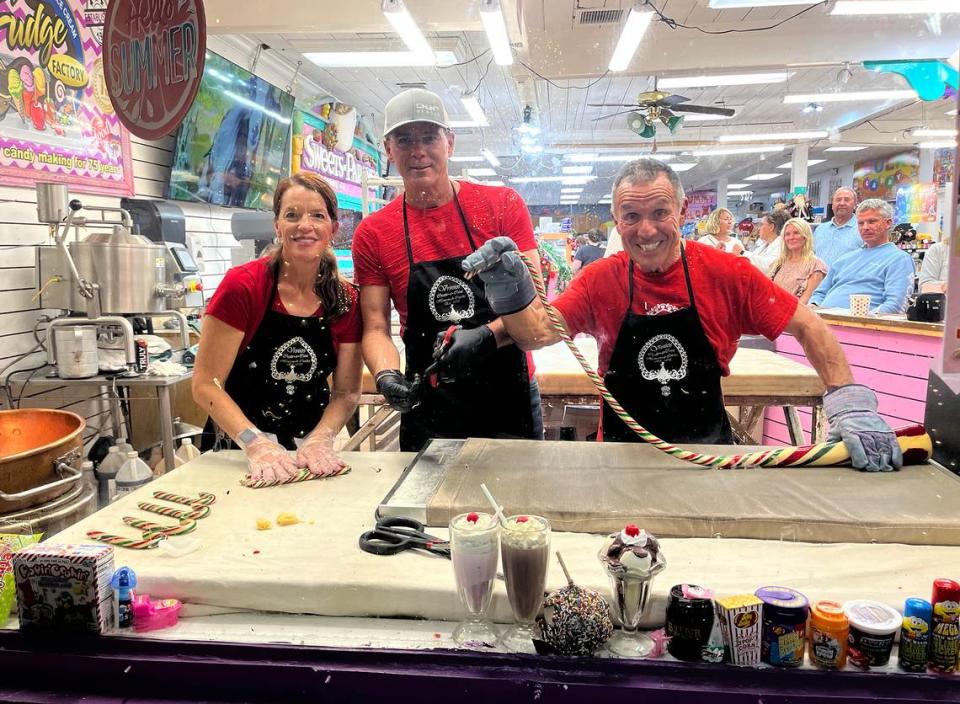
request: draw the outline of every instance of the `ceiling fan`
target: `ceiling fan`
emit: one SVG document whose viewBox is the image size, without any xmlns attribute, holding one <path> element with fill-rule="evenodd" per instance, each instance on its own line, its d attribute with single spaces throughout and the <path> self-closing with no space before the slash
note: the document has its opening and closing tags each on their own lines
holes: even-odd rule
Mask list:
<svg viewBox="0 0 960 704">
<path fill-rule="evenodd" d="M 635 103 L 627 104 L 588 104 L 592 106 L 629 108 L 595 119 L 600 120 L 627 113 L 627 127 L 643 138 L 652 138 L 656 136 L 656 123 L 659 121 L 673 133 L 679 128 L 683 120 L 683 115 L 678 113 L 693 113 L 731 117 L 735 115 L 735 110 L 730 108 L 689 104 L 689 98 L 657 90 L 655 83 L 654 90 L 639 94 Z"/>
</svg>

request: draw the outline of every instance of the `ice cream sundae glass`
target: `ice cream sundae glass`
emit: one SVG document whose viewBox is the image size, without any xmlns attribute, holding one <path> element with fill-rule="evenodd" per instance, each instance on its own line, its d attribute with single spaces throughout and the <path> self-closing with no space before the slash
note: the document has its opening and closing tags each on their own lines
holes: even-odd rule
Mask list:
<svg viewBox="0 0 960 704">
<path fill-rule="evenodd" d="M 666 562 L 656 538 L 630 523 L 621 532 L 609 535 L 598 556 L 604 566 L 610 581 L 612 596 L 612 606 L 615 616 L 621 621 L 622 629 L 608 641 L 607 646 L 613 653 L 626 657 L 644 657 L 653 649 L 653 640 L 638 630 L 639 625 L 648 601 L 650 587 L 653 577 L 665 568 Z"/>
</svg>

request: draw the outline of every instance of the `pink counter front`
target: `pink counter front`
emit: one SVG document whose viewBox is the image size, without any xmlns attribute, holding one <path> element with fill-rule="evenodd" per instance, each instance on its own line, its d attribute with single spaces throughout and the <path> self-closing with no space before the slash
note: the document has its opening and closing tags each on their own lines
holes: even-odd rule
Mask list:
<svg viewBox="0 0 960 704">
<path fill-rule="evenodd" d="M 932 359 L 941 353 L 943 325 L 894 319 L 861 318 L 833 313 L 821 313 L 822 317 L 841 344 L 856 381 L 870 387 L 878 394 L 880 414 L 894 427 L 924 422 L 928 375 Z M 769 409 L 764 418 L 763 444 L 792 445 L 783 416 L 779 409 Z M 775 351 L 811 367 L 798 341 L 791 335 L 785 334 L 776 340 Z M 806 437 L 810 438 L 811 412 L 801 407 L 799 412 Z"/>
</svg>

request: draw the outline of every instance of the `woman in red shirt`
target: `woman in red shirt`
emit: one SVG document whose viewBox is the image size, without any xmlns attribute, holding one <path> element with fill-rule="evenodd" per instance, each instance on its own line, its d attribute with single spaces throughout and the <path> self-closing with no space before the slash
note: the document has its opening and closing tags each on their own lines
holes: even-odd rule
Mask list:
<svg viewBox="0 0 960 704">
<path fill-rule="evenodd" d="M 330 243 L 338 228 L 336 194 L 318 175 L 302 172 L 282 180 L 275 191 L 273 206 L 278 247 L 271 254 L 229 270 L 207 307 L 193 381 L 193 397 L 211 416 L 203 448 L 220 446 L 225 434 L 244 450 L 254 479 L 281 480 L 293 477 L 303 466 L 317 474 L 330 474 L 344 465 L 333 449 L 334 438 L 355 409 L 359 399 L 362 365 L 359 345 L 362 333 L 356 289 L 339 275 Z M 333 389 L 326 381 L 332 373 Z M 295 458 L 286 451 L 297 449 Z"/>
</svg>

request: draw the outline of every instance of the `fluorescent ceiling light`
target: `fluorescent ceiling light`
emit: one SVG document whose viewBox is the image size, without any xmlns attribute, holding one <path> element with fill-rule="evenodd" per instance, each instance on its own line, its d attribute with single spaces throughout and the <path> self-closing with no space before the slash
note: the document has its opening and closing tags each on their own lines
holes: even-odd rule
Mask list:
<svg viewBox="0 0 960 704">
<path fill-rule="evenodd" d="M 960 7 L 955 0 L 837 0 L 830 14 L 835 15 L 853 15 L 860 16 L 864 15 L 943 14 L 955 14 L 960 13 Z"/>
<path fill-rule="evenodd" d="M 513 63 L 512 53 L 505 23 L 501 9 L 499 0 L 483 0 L 480 9 L 480 16 L 487 38 L 495 60 L 498 65 L 509 65 Z"/>
<path fill-rule="evenodd" d="M 566 187 L 560 189 L 562 194 L 568 193 L 573 194 L 578 194 L 584 191 L 583 187 Z"/>
<path fill-rule="evenodd" d="M 658 89 L 694 88 L 703 87 L 763 84 L 786 82 L 790 74 L 784 70 L 779 72 L 766 72 L 760 73 L 704 75 L 660 79 L 657 84 Z"/>
<path fill-rule="evenodd" d="M 448 161 L 455 162 L 481 162 L 485 160 L 483 156 L 451 156 Z"/>
<path fill-rule="evenodd" d="M 807 159 L 807 166 L 813 166 L 826 161 L 825 159 Z M 792 169 L 792 162 L 787 162 L 776 167 L 776 168 L 781 169 Z"/>
<path fill-rule="evenodd" d="M 479 126 L 484 127 L 489 125 L 487 118 L 474 93 L 468 93 L 461 96 L 461 102 L 472 120 Z"/>
<path fill-rule="evenodd" d="M 544 150 L 543 146 L 539 144 L 532 144 L 530 145 L 521 145 L 521 151 L 525 153 L 531 154 L 542 153 Z"/>
<path fill-rule="evenodd" d="M 488 162 L 491 166 L 496 167 L 500 167 L 501 163 L 497 156 L 488 148 L 485 147 L 480 150 L 481 154 Z"/>
<path fill-rule="evenodd" d="M 663 161 L 667 161 L 675 158 L 675 155 L 662 153 L 652 154 L 647 153 L 641 154 L 604 154 L 582 153 L 566 154 L 565 159 L 572 162 L 584 163 L 615 162 L 628 161 L 642 157 L 651 157 Z"/>
<path fill-rule="evenodd" d="M 708 6 L 713 9 L 748 8 L 750 7 L 773 6 L 806 5 L 817 4 L 808 0 L 709 0 Z"/>
<path fill-rule="evenodd" d="M 784 104 L 817 102 L 819 103 L 830 102 L 863 101 L 875 100 L 880 101 L 887 101 L 909 99 L 917 99 L 919 95 L 913 90 L 906 89 L 902 90 L 884 90 L 829 93 L 818 93 L 786 94 L 783 99 Z"/>
<path fill-rule="evenodd" d="M 419 55 L 433 59 L 434 55 L 430 46 L 414 19 L 405 6 L 402 0 L 382 0 L 381 8 L 385 17 L 390 23 L 396 33 L 413 53 Z"/>
<path fill-rule="evenodd" d="M 726 188 L 734 190 L 745 188 L 749 186 L 751 184 L 745 183 L 738 183 L 736 184 L 728 184 Z"/>
<path fill-rule="evenodd" d="M 566 175 L 583 175 L 590 174 L 593 169 L 593 165 L 579 165 L 577 166 L 564 166 L 562 169 L 562 173 Z"/>
<path fill-rule="evenodd" d="M 854 152 L 863 150 L 868 147 L 862 146 L 833 146 L 825 149 L 824 151 L 829 152 Z"/>
<path fill-rule="evenodd" d="M 953 110 L 947 111 L 945 114 L 949 116 L 957 116 L 959 110 L 955 109 Z"/>
<path fill-rule="evenodd" d="M 485 185 L 492 186 L 505 186 L 505 183 L 501 180 L 488 180 L 480 182 Z"/>
<path fill-rule="evenodd" d="M 561 196 L 559 200 L 562 203 L 574 203 L 579 202 L 580 199 L 579 196 Z"/>
<path fill-rule="evenodd" d="M 732 134 L 719 136 L 717 140 L 721 142 L 746 142 L 783 139 L 794 139 L 798 140 L 809 139 L 821 139 L 827 137 L 830 133 L 826 130 L 812 130 L 807 131 L 768 133 Z"/>
<path fill-rule="evenodd" d="M 563 181 L 565 177 L 561 176 L 526 176 L 522 177 L 513 177 L 509 180 L 514 183 L 534 183 L 557 182 Z"/>
<path fill-rule="evenodd" d="M 450 51 L 436 51 L 431 55 L 422 55 L 409 51 L 347 51 L 345 52 L 312 52 L 303 54 L 311 62 L 323 68 L 392 68 L 438 66 L 449 66 L 457 62 L 456 55 Z"/>
<path fill-rule="evenodd" d="M 911 136 L 918 137 L 956 137 L 958 133 L 956 129 L 916 129 L 911 132 Z"/>
<path fill-rule="evenodd" d="M 675 172 L 684 172 L 689 170 L 697 166 L 697 161 L 692 163 L 686 163 L 672 164 L 671 167 Z"/>
<path fill-rule="evenodd" d="M 497 172 L 491 168 L 471 168 L 467 170 L 467 174 L 471 176 L 479 176 L 483 177 L 496 176 Z"/>
<path fill-rule="evenodd" d="M 786 148 L 785 145 L 768 145 L 764 146 L 757 146 L 733 148 L 724 148 L 701 150 L 695 150 L 692 152 L 693 156 L 720 156 L 750 154 L 769 153 L 781 152 Z"/>
<path fill-rule="evenodd" d="M 956 148 L 957 144 L 956 140 L 941 140 L 937 141 L 922 142 L 917 145 L 919 149 L 933 149 Z"/>
<path fill-rule="evenodd" d="M 613 72 L 618 72 L 626 70 L 654 15 L 653 12 L 631 9 L 620 36 L 609 64 L 608 69 Z"/>
<path fill-rule="evenodd" d="M 785 175 L 777 173 L 758 173 L 750 176 L 744 177 L 744 180 L 749 181 L 762 181 L 774 179 Z"/>
<path fill-rule="evenodd" d="M 753 191 L 747 190 L 738 190 L 736 191 L 728 191 L 727 194 L 728 197 L 733 196 L 749 196 L 753 194 Z"/>
<path fill-rule="evenodd" d="M 573 186 L 584 185 L 596 179 L 596 176 L 568 176 L 561 179 L 561 184 L 565 186 Z"/>
<path fill-rule="evenodd" d="M 684 124 L 692 122 L 704 122 L 718 120 L 728 120 L 733 118 L 735 116 L 729 115 L 713 115 L 693 113 L 683 115 L 684 121 L 683 119 Z"/>
</svg>

